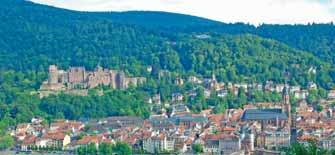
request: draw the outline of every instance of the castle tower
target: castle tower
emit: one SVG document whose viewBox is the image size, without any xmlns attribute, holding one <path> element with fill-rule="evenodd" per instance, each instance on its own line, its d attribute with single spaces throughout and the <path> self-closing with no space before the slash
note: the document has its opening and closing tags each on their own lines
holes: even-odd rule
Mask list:
<svg viewBox="0 0 335 155">
<path fill-rule="evenodd" d="M 51 85 L 57 84 L 58 82 L 58 69 L 56 65 L 51 65 L 50 64 L 49 69 L 48 84 Z"/>
<path fill-rule="evenodd" d="M 117 72 L 113 70 L 110 70 L 109 72 L 110 76 L 110 80 L 111 80 L 110 86 L 114 89 L 118 88 L 117 87 Z"/>
<path fill-rule="evenodd" d="M 117 73 L 116 78 L 116 87 L 119 89 L 123 89 L 127 88 L 127 85 L 125 75 L 123 72 L 119 72 L 121 73 Z"/>
</svg>

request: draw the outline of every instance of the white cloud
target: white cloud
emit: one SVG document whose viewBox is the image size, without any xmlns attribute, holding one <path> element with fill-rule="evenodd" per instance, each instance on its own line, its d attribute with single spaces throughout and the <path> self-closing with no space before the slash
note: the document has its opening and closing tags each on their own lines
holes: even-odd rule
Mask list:
<svg viewBox="0 0 335 155">
<path fill-rule="evenodd" d="M 225 22 L 246 22 L 255 24 L 266 23 L 278 23 L 282 24 L 291 23 L 303 23 L 314 22 L 321 23 L 335 21 L 335 0 L 30 0 L 37 3 L 47 4 L 58 7 L 82 11 L 122 11 L 137 10 L 164 11 L 188 14 L 209 18 Z"/>
</svg>

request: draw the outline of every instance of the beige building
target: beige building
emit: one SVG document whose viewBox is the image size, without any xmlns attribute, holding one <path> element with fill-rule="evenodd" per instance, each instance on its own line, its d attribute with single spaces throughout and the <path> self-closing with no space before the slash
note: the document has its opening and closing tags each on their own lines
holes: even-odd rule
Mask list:
<svg viewBox="0 0 335 155">
<path fill-rule="evenodd" d="M 165 151 L 173 151 L 174 149 L 175 143 L 175 139 L 166 135 L 162 133 L 157 135 L 156 135 L 149 138 L 145 140 L 144 140 L 143 144 L 144 150 L 150 153 L 155 153 Z"/>
<path fill-rule="evenodd" d="M 83 96 L 87 95 L 87 91 L 83 92 L 79 90 L 86 90 L 90 88 L 94 88 L 100 86 L 109 86 L 115 89 L 125 89 L 132 85 L 136 86 L 141 83 L 144 83 L 146 79 L 141 77 L 127 77 L 122 71 L 118 71 L 106 69 L 98 66 L 94 71 L 88 71 L 83 67 L 70 67 L 67 71 L 61 70 L 60 71 L 56 65 L 49 65 L 49 71 L 48 80 L 43 83 L 40 88 L 39 92 L 41 97 L 47 96 L 51 94 L 56 94 L 61 91 L 72 94 L 77 95 L 83 95 Z"/>
<path fill-rule="evenodd" d="M 46 134 L 42 136 L 40 144 L 42 144 L 46 146 L 57 147 L 65 148 L 67 145 L 71 143 L 71 137 L 69 135 L 59 132 L 55 132 L 57 133 L 46 133 Z"/>
<path fill-rule="evenodd" d="M 217 135 L 207 135 L 204 139 L 204 151 L 205 153 L 223 155 L 228 155 L 242 151 L 241 150 L 241 141 L 239 137 L 240 136 L 225 134 L 219 134 Z"/>
</svg>

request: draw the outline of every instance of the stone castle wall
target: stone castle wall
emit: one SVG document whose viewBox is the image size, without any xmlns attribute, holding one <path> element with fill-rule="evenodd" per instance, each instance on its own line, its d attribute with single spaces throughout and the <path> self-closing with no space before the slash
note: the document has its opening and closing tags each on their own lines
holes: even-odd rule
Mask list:
<svg viewBox="0 0 335 155">
<path fill-rule="evenodd" d="M 88 71 L 83 67 L 72 67 L 67 70 L 69 71 L 59 70 L 56 65 L 50 65 L 49 68 L 49 76 L 47 81 L 45 81 L 41 87 L 41 90 L 54 91 L 66 90 L 85 89 L 93 88 L 97 87 L 101 85 L 105 86 L 109 86 L 115 89 L 124 89 L 128 88 L 131 84 L 135 86 L 141 83 L 145 82 L 145 78 L 137 77 L 127 77 L 122 71 L 118 71 L 106 69 L 101 68 L 103 67 L 98 67 L 93 71 Z"/>
</svg>

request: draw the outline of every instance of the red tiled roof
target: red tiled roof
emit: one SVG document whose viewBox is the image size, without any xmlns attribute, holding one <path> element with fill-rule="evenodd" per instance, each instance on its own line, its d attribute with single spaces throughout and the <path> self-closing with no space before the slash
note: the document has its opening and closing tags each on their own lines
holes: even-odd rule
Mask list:
<svg viewBox="0 0 335 155">
<path fill-rule="evenodd" d="M 232 113 L 232 117 L 230 118 L 232 122 L 233 121 L 238 121 L 240 118 L 244 111 L 241 109 L 236 109 L 238 110 L 234 110 Z"/>
<path fill-rule="evenodd" d="M 66 135 L 67 134 L 65 134 L 61 132 L 50 132 L 45 134 L 41 137 L 45 139 L 60 140 L 64 140 L 64 139 Z"/>
<path fill-rule="evenodd" d="M 229 132 L 233 132 L 237 130 L 236 128 L 229 127 L 225 127 L 221 130 Z"/>
<path fill-rule="evenodd" d="M 23 144 L 26 145 L 31 145 L 35 144 L 35 143 L 37 139 L 37 137 L 32 135 L 28 135 L 30 136 L 26 136 L 23 141 Z"/>
<path fill-rule="evenodd" d="M 131 145 L 134 145 L 136 142 L 137 138 L 133 136 L 134 137 L 128 137 L 123 141 Z"/>
<path fill-rule="evenodd" d="M 225 120 L 225 114 L 212 114 L 208 116 L 209 121 L 215 122 L 219 122 L 223 120 L 224 118 Z"/>
<path fill-rule="evenodd" d="M 29 126 L 29 124 L 27 123 L 21 123 L 23 124 L 18 124 L 17 127 L 17 129 L 22 129 L 30 127 Z"/>
<path fill-rule="evenodd" d="M 305 141 L 316 140 L 316 138 L 311 136 L 305 135 L 302 136 L 297 138 L 299 142 L 300 141 Z"/>
<path fill-rule="evenodd" d="M 220 134 L 214 134 L 206 135 L 204 138 L 204 140 L 216 140 L 228 138 L 237 138 L 237 136 L 232 134 L 226 134 L 222 133 Z"/>
<path fill-rule="evenodd" d="M 86 145 L 92 143 L 99 143 L 103 141 L 104 137 L 102 136 L 91 136 L 87 135 L 89 136 L 85 136 L 79 140 L 77 142 L 78 145 Z"/>
<path fill-rule="evenodd" d="M 59 120 L 51 124 L 51 126 L 63 128 L 73 128 L 78 129 L 82 127 L 83 125 L 83 123 L 82 122 L 72 121 Z"/>
</svg>

